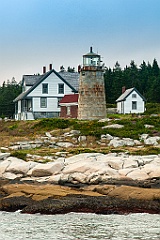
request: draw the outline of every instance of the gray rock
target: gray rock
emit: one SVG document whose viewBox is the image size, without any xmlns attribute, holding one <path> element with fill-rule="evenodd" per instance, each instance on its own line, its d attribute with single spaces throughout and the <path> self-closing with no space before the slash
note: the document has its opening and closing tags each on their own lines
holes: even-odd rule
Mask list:
<svg viewBox="0 0 160 240">
<path fill-rule="evenodd" d="M 87 140 L 87 137 L 85 136 L 79 136 L 78 139 L 79 142 L 82 142 Z"/>
<path fill-rule="evenodd" d="M 123 168 L 123 169 L 130 168 L 138 168 L 138 162 L 132 159 L 133 158 L 127 158 L 129 159 L 124 159 Z"/>
<path fill-rule="evenodd" d="M 20 145 L 13 145 L 15 146 L 11 146 L 10 145 L 9 150 L 15 150 L 15 151 L 20 149 Z"/>
<path fill-rule="evenodd" d="M 35 166 L 32 170 L 31 176 L 37 177 L 41 177 L 55 175 L 59 173 L 60 173 L 64 166 L 62 165 L 64 164 L 57 162 L 59 163 L 54 162 L 56 163 L 50 163 L 42 164 L 40 163 Z"/>
<path fill-rule="evenodd" d="M 0 151 L 0 160 L 4 160 L 11 155 L 9 154 L 11 153 L 1 153 Z"/>
<path fill-rule="evenodd" d="M 51 182 L 55 184 L 59 184 L 57 183 L 59 182 L 61 178 L 61 174 L 57 174 L 55 175 L 49 176 L 48 181 L 49 182 Z"/>
<path fill-rule="evenodd" d="M 155 145 L 153 146 L 158 145 L 158 141 L 160 141 L 160 137 L 156 136 L 154 137 L 150 137 L 146 139 L 144 139 L 144 144 L 149 145 Z"/>
<path fill-rule="evenodd" d="M 46 136 L 48 136 L 46 137 L 50 139 L 51 137 L 52 139 L 52 135 L 48 132 L 45 133 Z"/>
<path fill-rule="evenodd" d="M 141 145 L 141 142 L 138 140 L 134 140 L 134 144 L 138 146 L 139 145 Z"/>
<path fill-rule="evenodd" d="M 101 140 L 104 139 L 108 141 L 112 140 L 114 138 L 109 134 L 103 134 L 105 135 L 101 135 Z"/>
<path fill-rule="evenodd" d="M 108 125 L 101 128 L 103 129 L 108 128 L 112 128 L 119 129 L 124 127 L 124 125 L 116 124 L 111 124 L 113 125 Z"/>
<path fill-rule="evenodd" d="M 145 124 L 145 126 L 144 124 L 145 128 L 154 128 L 154 126 L 153 125 Z"/>
<path fill-rule="evenodd" d="M 21 178 L 24 176 L 21 174 L 16 174 L 9 172 L 5 172 L 2 177 L 6 179 L 7 179 L 13 180 L 17 178 Z"/>
<path fill-rule="evenodd" d="M 125 141 L 121 140 L 112 139 L 108 145 L 108 146 L 119 147 L 120 147 L 125 145 Z"/>
<path fill-rule="evenodd" d="M 127 174 L 128 177 L 134 180 L 144 180 L 149 178 L 149 175 L 144 171 L 146 170 L 140 169 L 135 169 L 135 170 Z"/>
<path fill-rule="evenodd" d="M 73 147 L 74 145 L 72 143 L 68 142 L 57 142 L 56 144 L 58 147 L 65 148 Z"/>
<path fill-rule="evenodd" d="M 3 174 L 6 170 L 9 165 L 10 165 L 11 161 L 7 159 L 5 160 L 0 162 L 0 176 L 1 178 Z"/>
<path fill-rule="evenodd" d="M 77 172 L 73 173 L 73 174 L 69 176 L 68 181 L 73 183 L 77 182 L 75 183 L 81 183 L 85 184 L 86 182 L 86 175 L 82 173 Z"/>
<path fill-rule="evenodd" d="M 81 134 L 80 133 L 80 131 L 78 130 L 72 130 L 71 129 L 70 134 L 77 135 Z"/>
<path fill-rule="evenodd" d="M 123 138 L 122 140 L 124 141 L 124 145 L 127 146 L 134 146 L 134 140 L 129 138 Z"/>
<path fill-rule="evenodd" d="M 26 162 L 22 160 L 15 157 L 10 157 L 6 160 L 10 161 L 10 165 L 7 167 L 5 171 L 8 172 L 10 172 L 15 174 L 19 174 L 26 175 L 28 171 L 34 167 L 37 163 L 29 161 L 30 162 Z"/>
<path fill-rule="evenodd" d="M 150 135 L 148 134 L 143 134 L 140 136 L 140 140 L 143 140 L 148 139 L 146 138 Z"/>
</svg>

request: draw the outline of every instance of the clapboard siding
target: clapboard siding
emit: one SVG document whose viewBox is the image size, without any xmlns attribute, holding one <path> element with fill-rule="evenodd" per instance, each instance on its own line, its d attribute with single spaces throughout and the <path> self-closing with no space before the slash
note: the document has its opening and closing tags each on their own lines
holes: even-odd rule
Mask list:
<svg viewBox="0 0 160 240">
<path fill-rule="evenodd" d="M 45 80 L 36 87 L 33 91 L 28 94 L 28 97 L 33 97 L 37 96 L 46 97 L 52 97 L 50 96 L 59 97 L 63 97 L 65 93 L 66 94 L 72 93 L 71 87 L 70 89 L 67 84 L 66 84 L 59 78 L 53 73 L 51 73 Z M 43 94 L 42 91 L 42 84 L 44 83 L 48 83 L 48 94 Z M 64 84 L 64 94 L 59 94 L 58 91 L 58 85 L 60 84 Z"/>
<path fill-rule="evenodd" d="M 131 92 L 126 98 L 121 101 L 117 102 L 117 112 L 120 113 L 124 114 L 129 113 L 143 113 L 145 110 L 145 102 L 143 98 L 139 93 L 138 95 L 138 92 L 134 90 L 134 91 Z M 132 108 L 132 102 L 136 102 L 136 104 L 137 108 L 135 109 Z M 134 96 L 136 97 L 133 97 Z"/>
<path fill-rule="evenodd" d="M 53 97 L 47 98 L 47 107 L 45 108 L 41 108 L 40 103 L 40 97 L 33 97 L 33 111 L 36 112 L 60 112 L 60 108 L 58 106 L 58 102 L 57 97 Z"/>
<path fill-rule="evenodd" d="M 26 85 L 25 81 L 23 81 L 23 90 L 25 89 L 26 91 L 19 95 L 15 100 L 17 106 L 16 109 L 15 115 L 15 119 L 24 120 L 29 119 L 28 115 L 29 117 L 32 113 L 33 118 L 35 119 L 43 117 L 55 117 L 59 116 L 60 111 L 60 107 L 58 105 L 59 100 L 64 97 L 64 95 L 73 93 L 73 91 L 76 91 L 72 85 L 72 78 L 68 78 L 68 82 L 65 78 L 63 82 L 63 77 L 59 75 L 56 71 L 52 70 L 47 73 L 43 76 L 32 76 L 26 77 L 28 84 L 32 85 L 33 86 Z M 46 97 L 47 103 L 46 107 L 41 107 L 41 99 L 42 97 Z M 48 84 L 48 92 L 47 94 L 42 92 L 43 83 Z M 64 84 L 64 93 L 59 94 L 59 84 Z M 22 105 L 23 107 L 20 106 Z"/>
</svg>

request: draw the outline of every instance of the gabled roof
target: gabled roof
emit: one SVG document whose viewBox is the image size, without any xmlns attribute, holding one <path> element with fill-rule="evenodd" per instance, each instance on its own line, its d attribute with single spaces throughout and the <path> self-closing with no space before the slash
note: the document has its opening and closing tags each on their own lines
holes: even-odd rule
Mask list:
<svg viewBox="0 0 160 240">
<path fill-rule="evenodd" d="M 23 75 L 22 84 L 25 82 L 25 85 L 28 86 L 32 86 L 43 76 L 41 75 Z"/>
<path fill-rule="evenodd" d="M 79 73 L 77 72 L 70 72 L 65 71 L 57 73 L 64 79 L 78 92 L 79 84 Z"/>
<path fill-rule="evenodd" d="M 31 85 L 32 87 L 25 92 L 21 93 L 15 100 L 14 98 L 14 102 L 19 101 L 17 100 L 21 100 L 25 98 L 26 98 L 27 95 L 31 92 L 42 82 L 49 76 L 50 76 L 51 73 L 53 73 L 59 77 L 66 85 L 71 88 L 74 93 L 77 93 L 78 91 L 78 87 L 79 73 L 62 74 L 62 72 L 59 73 L 57 72 L 53 69 L 48 72 L 40 76 L 38 77 L 40 78 L 37 77 L 37 81 L 32 85 Z M 74 74 L 72 76 L 72 78 L 70 74 Z M 76 77 L 74 80 L 74 76 Z M 38 76 L 36 75 L 35 75 L 34 76 Z M 73 81 L 73 86 L 72 84 Z M 65 78 L 66 76 L 66 80 Z"/>
<path fill-rule="evenodd" d="M 146 100 L 139 92 L 136 88 L 129 88 L 131 89 L 126 89 L 126 90 L 116 101 L 116 102 L 125 101 L 128 96 L 134 91 L 136 91 L 139 96 L 140 94 L 141 99 L 142 98 L 145 102 Z"/>
<path fill-rule="evenodd" d="M 100 57 L 100 55 L 95 53 L 92 51 L 92 47 L 90 47 L 90 52 L 82 56 L 85 57 Z"/>
<path fill-rule="evenodd" d="M 79 95 L 78 93 L 76 94 L 71 94 L 65 95 L 59 103 L 60 105 L 64 103 L 78 103 L 78 99 Z"/>
</svg>

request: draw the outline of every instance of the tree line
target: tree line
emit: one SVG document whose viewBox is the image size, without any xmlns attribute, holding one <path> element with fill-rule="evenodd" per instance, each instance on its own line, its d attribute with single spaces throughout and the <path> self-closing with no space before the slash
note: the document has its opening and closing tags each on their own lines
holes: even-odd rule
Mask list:
<svg viewBox="0 0 160 240">
<path fill-rule="evenodd" d="M 11 78 L 13 79 L 11 81 L 7 80 L 7 82 L 3 82 L 2 86 L 0 88 L 0 117 L 2 118 L 6 117 L 11 118 L 13 118 L 15 110 L 15 107 L 13 101 L 21 92 L 22 91 L 21 84 L 16 82 L 15 78 Z"/>
<path fill-rule="evenodd" d="M 138 68 L 134 61 L 131 61 L 130 65 L 125 67 L 124 69 L 121 69 L 120 65 L 117 61 L 113 69 L 109 68 L 106 68 L 104 75 L 105 85 L 106 95 L 106 99 L 107 103 L 115 103 L 116 99 L 121 95 L 122 91 L 122 87 L 125 85 L 126 89 L 134 87 L 146 98 L 147 102 L 154 103 L 160 103 L 160 69 L 159 67 L 156 59 L 154 59 L 152 64 L 143 61 L 141 65 Z"/>
<path fill-rule="evenodd" d="M 114 104 L 116 100 L 121 94 L 123 85 L 126 89 L 134 87 L 146 98 L 147 102 L 152 103 L 160 103 L 160 69 L 155 58 L 151 65 L 148 61 L 147 65 L 144 60 L 138 68 L 134 61 L 131 61 L 130 65 L 122 69 L 118 61 L 113 68 L 105 68 L 104 79 L 105 83 L 106 99 L 107 103 Z M 4 82 L 0 88 L 0 117 L 6 117 L 13 118 L 15 109 L 13 101 L 22 91 L 21 83 L 17 83 L 13 77 L 11 81 Z M 68 67 L 67 71 L 71 72 L 75 72 L 75 68 Z M 63 71 L 65 67 L 61 66 L 61 71 Z"/>
</svg>

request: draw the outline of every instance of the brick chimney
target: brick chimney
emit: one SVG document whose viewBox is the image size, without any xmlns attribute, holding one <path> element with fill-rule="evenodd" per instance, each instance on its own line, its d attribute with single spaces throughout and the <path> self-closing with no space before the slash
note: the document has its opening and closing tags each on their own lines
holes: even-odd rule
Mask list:
<svg viewBox="0 0 160 240">
<path fill-rule="evenodd" d="M 46 72 L 46 66 L 43 66 L 43 74 L 47 73 Z"/>
<path fill-rule="evenodd" d="M 124 85 L 122 88 L 122 94 L 126 91 L 126 87 Z"/>
<path fill-rule="evenodd" d="M 49 71 L 53 70 L 52 69 L 52 64 L 49 64 Z"/>
</svg>

